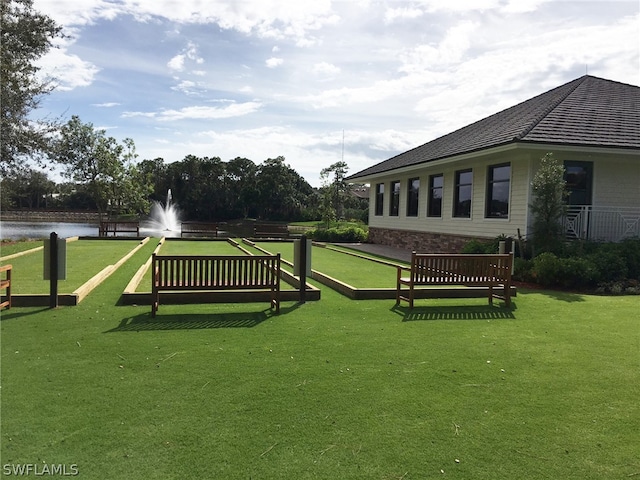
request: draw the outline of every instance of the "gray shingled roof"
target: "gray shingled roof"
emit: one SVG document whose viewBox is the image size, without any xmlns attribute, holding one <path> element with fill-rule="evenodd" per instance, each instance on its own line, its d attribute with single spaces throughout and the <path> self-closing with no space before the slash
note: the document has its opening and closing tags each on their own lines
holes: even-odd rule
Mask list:
<svg viewBox="0 0 640 480">
<path fill-rule="evenodd" d="M 586 75 L 577 79 L 495 114 L 354 174 L 347 179 L 353 179 L 489 148 L 517 142 L 625 148 L 640 148 L 640 87 Z"/>
</svg>

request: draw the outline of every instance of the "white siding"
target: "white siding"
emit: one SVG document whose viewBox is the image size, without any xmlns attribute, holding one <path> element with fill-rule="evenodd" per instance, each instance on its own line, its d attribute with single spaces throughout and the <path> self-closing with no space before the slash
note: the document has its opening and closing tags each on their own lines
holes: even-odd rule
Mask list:
<svg viewBox="0 0 640 480">
<path fill-rule="evenodd" d="M 418 172 L 414 172 L 401 175 L 388 175 L 372 182 L 371 192 L 375 192 L 376 183 L 385 182 L 384 215 L 375 217 L 375 193 L 371 195 L 369 226 L 381 228 L 409 230 L 493 238 L 501 234 L 516 236 L 518 228 L 524 229 L 528 202 L 528 194 L 529 156 L 515 152 L 511 152 L 476 158 L 469 161 L 437 166 L 428 166 Z M 487 192 L 487 172 L 489 166 L 510 163 L 511 171 L 509 215 L 508 219 L 485 218 L 485 204 Z M 473 173 L 472 200 L 471 218 L 453 218 L 455 188 L 455 175 L 456 171 L 472 168 Z M 444 182 L 441 218 L 427 217 L 427 206 L 429 175 L 444 174 Z M 420 177 L 419 212 L 417 217 L 406 217 L 408 178 Z M 400 180 L 401 186 L 399 217 L 389 217 L 389 194 L 391 181 Z"/>
<path fill-rule="evenodd" d="M 540 164 L 540 159 L 548 152 L 553 152 L 555 158 L 562 162 L 568 160 L 593 162 L 593 205 L 597 207 L 638 207 L 640 203 L 640 158 L 636 155 L 627 154 L 621 155 L 611 151 L 581 150 L 550 146 L 546 148 L 521 148 L 489 155 L 480 155 L 471 159 L 436 166 L 427 165 L 421 170 L 403 174 L 381 176 L 371 183 L 370 226 L 391 229 L 409 230 L 492 238 L 502 234 L 515 237 L 520 229 L 521 235 L 528 236 L 530 219 L 529 208 L 531 201 L 531 181 Z M 487 170 L 489 166 L 509 162 L 511 166 L 509 217 L 505 219 L 485 218 L 485 204 L 487 192 Z M 453 218 L 455 172 L 469 168 L 473 170 L 472 210 L 470 218 Z M 429 175 L 444 174 L 442 218 L 427 217 L 427 202 Z M 420 177 L 419 215 L 415 217 L 406 217 L 407 181 L 415 177 Z M 399 179 L 401 185 L 399 217 L 389 217 L 389 200 L 390 182 Z M 375 217 L 375 183 L 385 182 L 384 215 Z"/>
</svg>

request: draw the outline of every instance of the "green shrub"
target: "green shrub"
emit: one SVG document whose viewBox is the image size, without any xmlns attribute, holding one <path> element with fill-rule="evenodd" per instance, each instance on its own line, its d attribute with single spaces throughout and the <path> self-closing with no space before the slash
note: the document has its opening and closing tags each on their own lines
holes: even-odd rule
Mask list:
<svg viewBox="0 0 640 480">
<path fill-rule="evenodd" d="M 492 240 L 488 240 L 484 241 L 474 239 L 468 242 L 462 249 L 461 253 L 468 254 L 494 254 L 499 252 L 499 246 L 500 242 L 509 239 L 506 235 L 503 234 L 498 236 Z M 517 242 L 514 242 L 514 246 L 515 248 Z"/>
<path fill-rule="evenodd" d="M 493 243 L 476 240 L 472 240 L 464 245 L 461 253 L 466 254 L 478 254 L 495 253 L 498 251 L 493 249 Z"/>
<path fill-rule="evenodd" d="M 573 257 L 572 258 L 560 259 L 560 284 L 565 287 L 570 288 L 577 288 L 594 286 L 598 279 L 599 273 L 597 268 L 588 258 Z"/>
<path fill-rule="evenodd" d="M 527 260 L 522 258 L 516 257 L 514 260 L 514 267 L 513 276 L 514 280 L 526 282 L 530 282 L 534 280 L 532 269 L 533 269 L 533 260 Z"/>
<path fill-rule="evenodd" d="M 619 253 L 623 259 L 628 271 L 627 276 L 631 279 L 640 280 L 640 238 L 636 237 L 637 238 L 628 238 L 617 244 Z"/>
<path fill-rule="evenodd" d="M 596 284 L 599 277 L 599 273 L 595 264 L 587 258 L 576 257 L 568 258 L 559 258 L 555 254 L 548 252 L 544 252 L 533 259 L 532 277 L 539 283 L 544 286 L 562 286 L 568 288 L 588 287 Z"/>
<path fill-rule="evenodd" d="M 544 286 L 549 286 L 558 285 L 559 283 L 561 268 L 559 259 L 555 254 L 548 252 L 544 252 L 534 258 L 533 263 L 532 274 L 535 281 Z"/>
<path fill-rule="evenodd" d="M 367 232 L 361 228 L 352 226 L 348 227 L 338 228 L 335 227 L 327 229 L 318 229 L 308 232 L 307 235 L 314 240 L 328 242 L 345 242 L 354 243 L 365 242 L 367 239 Z"/>
<path fill-rule="evenodd" d="M 620 253 L 610 248 L 602 248 L 599 252 L 593 253 L 586 257 L 590 261 L 594 264 L 598 272 L 598 276 L 597 281 L 604 282 L 611 282 L 621 280 L 627 278 L 628 269 L 624 259 L 620 254 Z"/>
</svg>

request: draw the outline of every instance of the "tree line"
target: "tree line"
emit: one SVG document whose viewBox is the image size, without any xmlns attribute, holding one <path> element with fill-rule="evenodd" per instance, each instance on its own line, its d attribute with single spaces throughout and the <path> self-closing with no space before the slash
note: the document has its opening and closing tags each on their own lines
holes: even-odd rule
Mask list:
<svg viewBox="0 0 640 480">
<path fill-rule="evenodd" d="M 61 129 L 49 146 L 51 160 L 62 168 L 62 175 L 69 181 L 59 184 L 48 179 L 46 173 L 34 168 L 25 167 L 5 172 L 0 195 L 2 210 L 50 208 L 78 210 L 95 210 L 102 216 L 113 218 L 129 216 L 141 217 L 149 213 L 153 201 L 166 202 L 167 191 L 171 190 L 173 199 L 185 220 L 216 221 L 246 218 L 282 221 L 327 219 L 332 220 L 343 217 L 346 208 L 351 218 L 366 219 L 367 202 L 351 195 L 344 178 L 348 169 L 344 162 L 338 162 L 322 171 L 323 185 L 320 189 L 314 188 L 292 168 L 287 164 L 284 157 L 269 158 L 258 165 L 249 159 L 238 157 L 226 162 L 217 157 L 202 157 L 187 155 L 183 160 L 167 164 L 162 158 L 138 161 L 133 140 L 127 139 L 120 143 L 114 138 L 73 116 Z"/>
</svg>

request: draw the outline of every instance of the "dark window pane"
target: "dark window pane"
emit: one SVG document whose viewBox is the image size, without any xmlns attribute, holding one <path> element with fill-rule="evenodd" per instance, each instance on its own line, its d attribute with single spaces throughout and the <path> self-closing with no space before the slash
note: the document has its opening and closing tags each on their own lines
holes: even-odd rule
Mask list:
<svg viewBox="0 0 640 480">
<path fill-rule="evenodd" d="M 510 165 L 499 165 L 497 166 L 490 166 L 488 170 L 488 174 L 486 206 L 486 217 L 497 218 L 507 218 L 509 211 L 510 170 Z"/>
<path fill-rule="evenodd" d="M 473 176 L 473 172 L 469 170 L 467 171 L 460 171 L 456 172 L 456 187 L 454 205 L 454 217 L 463 217 L 467 218 L 470 217 L 471 209 L 472 182 Z"/>
<path fill-rule="evenodd" d="M 567 191 L 569 191 L 568 204 L 573 205 L 587 205 L 591 204 L 592 198 L 592 189 L 593 167 L 592 162 L 572 161 L 564 161 L 565 171 L 565 178 Z"/>
<path fill-rule="evenodd" d="M 408 180 L 407 205 L 407 216 L 418 216 L 419 198 L 419 188 L 420 182 L 419 178 L 413 178 Z"/>
<path fill-rule="evenodd" d="M 375 210 L 375 215 L 379 216 L 383 215 L 384 195 L 384 185 L 385 184 L 381 183 L 376 185 Z"/>
<path fill-rule="evenodd" d="M 434 175 L 429 177 L 429 188 L 428 211 L 428 216 L 433 217 L 442 217 L 442 206 L 443 184 L 443 175 Z"/>
<path fill-rule="evenodd" d="M 398 216 L 399 214 L 400 187 L 400 181 L 395 181 L 391 183 L 390 213 L 391 216 Z"/>
</svg>

